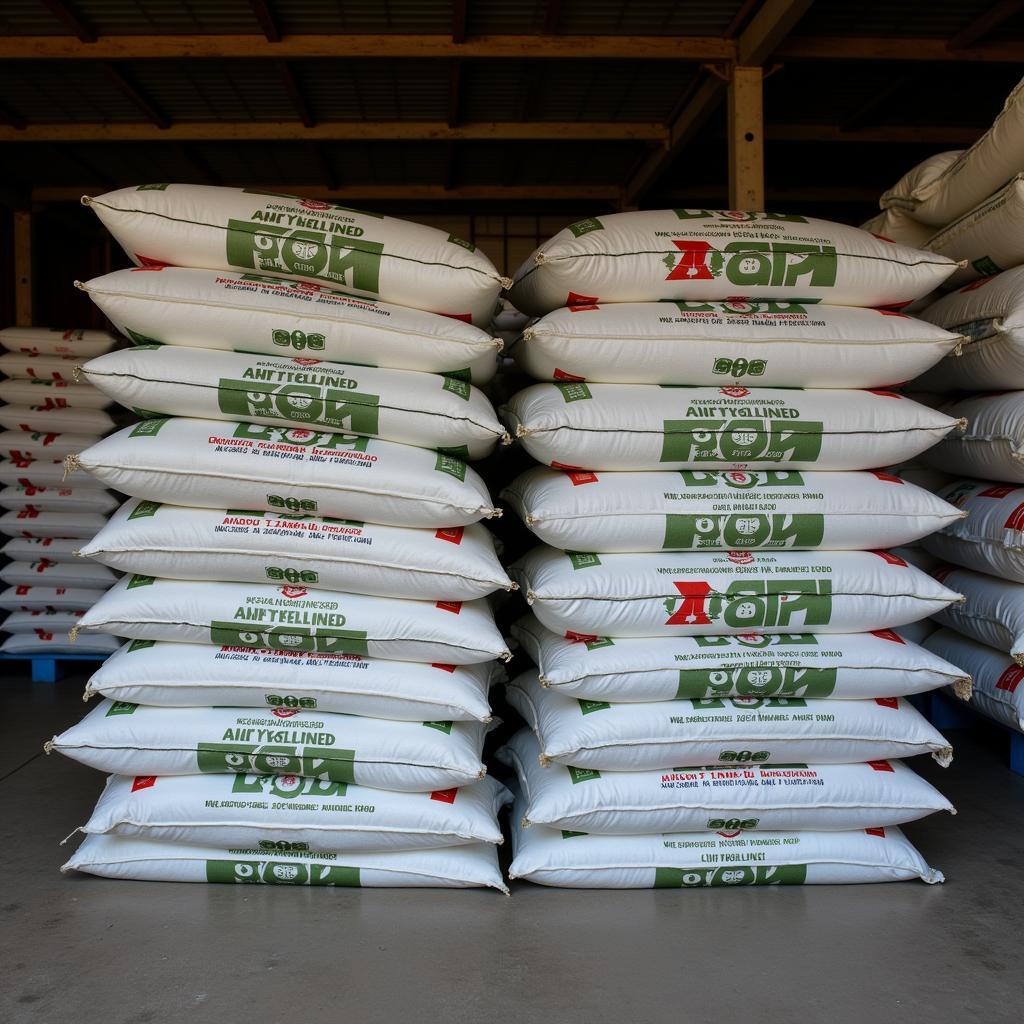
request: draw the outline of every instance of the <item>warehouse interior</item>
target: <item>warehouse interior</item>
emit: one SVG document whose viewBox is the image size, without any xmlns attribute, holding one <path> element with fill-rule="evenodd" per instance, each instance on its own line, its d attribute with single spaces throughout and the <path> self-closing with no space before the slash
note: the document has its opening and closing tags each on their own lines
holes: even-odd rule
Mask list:
<svg viewBox="0 0 1024 1024">
<path fill-rule="evenodd" d="M 82 198 L 152 181 L 227 186 L 324 200 L 426 224 L 469 241 L 510 277 L 540 244 L 575 220 L 634 210 L 771 210 L 858 225 L 878 213 L 878 196 L 933 153 L 970 147 L 993 121 L 1024 68 L 1024 3 L 1005 0 L 588 0 L 1 0 L 0 5 L 0 325 L 109 329 L 110 322 L 76 283 L 132 264 Z M 89 665 L 68 663 L 55 682 L 33 681 L 23 660 L 1 666 L 9 696 L 0 769 L 5 804 L 1 1017 L 17 1024 L 88 1019 L 140 1024 L 237 1020 L 256 1012 L 263 1021 L 421 1018 L 473 1023 L 543 1016 L 553 1022 L 698 1021 L 889 1020 L 1002 1022 L 1021 1019 L 1016 937 L 1024 920 L 1024 775 L 1011 771 L 1009 730 L 972 714 L 935 722 L 956 751 L 949 769 L 917 756 L 911 765 L 958 809 L 908 824 L 906 834 L 948 878 L 941 887 L 922 884 L 632 891 L 555 889 L 513 881 L 511 892 L 212 886 L 105 880 L 58 872 L 69 851 L 60 840 L 89 817 L 101 777 L 41 748 L 80 718 Z M 529 534 L 505 515 L 506 544 L 525 545 Z M 530 461 L 517 450 L 506 463 L 525 471 Z M 517 716 L 498 698 L 499 716 Z"/>
</svg>

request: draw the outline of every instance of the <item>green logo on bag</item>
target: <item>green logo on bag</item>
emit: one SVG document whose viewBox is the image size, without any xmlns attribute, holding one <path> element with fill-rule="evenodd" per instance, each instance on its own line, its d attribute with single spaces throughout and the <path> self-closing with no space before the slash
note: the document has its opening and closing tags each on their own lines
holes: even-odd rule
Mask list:
<svg viewBox="0 0 1024 1024">
<path fill-rule="evenodd" d="M 837 680 L 837 669 L 802 668 L 797 666 L 734 665 L 716 669 L 683 669 L 679 671 L 679 684 L 675 699 L 705 699 L 721 696 L 755 697 L 778 696 L 806 698 L 827 698 L 833 694 Z"/>
<path fill-rule="evenodd" d="M 777 462 L 795 461 L 815 462 L 820 454 L 824 424 L 820 421 L 745 419 L 694 418 L 664 421 L 664 436 L 660 462 L 696 462 L 707 461 L 748 462 L 754 460 Z"/>
<path fill-rule="evenodd" d="M 580 382 L 555 382 L 554 385 L 562 394 L 565 403 L 569 403 L 581 400 L 587 400 L 592 399 L 592 394 L 586 383 Z"/>
<path fill-rule="evenodd" d="M 283 384 L 251 380 L 221 378 L 218 387 L 218 406 L 220 411 L 235 419 L 249 417 L 280 418 L 328 428 L 334 432 L 378 433 L 379 396 L 317 385 Z"/>
<path fill-rule="evenodd" d="M 720 818 L 711 818 L 706 824 L 705 828 L 715 831 L 723 831 L 752 830 L 757 828 L 759 822 L 759 818 L 747 818 L 743 819 L 735 818 L 726 819 Z"/>
<path fill-rule="evenodd" d="M 275 582 L 285 582 L 291 584 L 315 584 L 320 581 L 318 573 L 312 570 L 305 570 L 267 566 L 265 572 L 268 579 Z"/>
<path fill-rule="evenodd" d="M 151 347 L 162 346 L 164 343 L 156 339 L 151 338 L 125 327 L 125 332 L 131 341 L 138 347 Z"/>
<path fill-rule="evenodd" d="M 476 252 L 476 246 L 472 243 L 460 238 L 453 234 L 449 234 L 448 238 L 448 242 L 459 246 L 470 252 Z"/>
<path fill-rule="evenodd" d="M 133 520 L 155 516 L 156 512 L 162 507 L 162 503 L 146 500 L 142 500 L 137 503 L 128 516 L 128 520 Z"/>
<path fill-rule="evenodd" d="M 566 830 L 560 830 L 562 839 L 564 840 L 587 835 L 587 832 Z"/>
<path fill-rule="evenodd" d="M 749 360 L 741 357 L 735 358 L 719 357 L 714 360 L 712 370 L 715 375 L 726 375 L 733 378 L 740 378 L 746 376 L 762 376 L 766 371 L 767 361 L 763 359 Z"/>
<path fill-rule="evenodd" d="M 686 888 L 749 885 L 799 885 L 806 881 L 807 865 L 733 865 L 725 866 L 677 869 L 673 868 L 655 868 L 654 888 Z"/>
<path fill-rule="evenodd" d="M 206 880 L 211 883 L 329 886 L 346 887 L 360 887 L 360 868 L 315 864 L 292 863 L 283 861 L 231 860 L 207 860 L 206 865 Z"/>
<path fill-rule="evenodd" d="M 452 733 L 453 721 L 436 720 L 438 721 L 426 721 L 422 723 L 423 726 L 437 730 L 449 735 Z"/>
<path fill-rule="evenodd" d="M 108 709 L 104 717 L 109 717 L 121 715 L 130 715 L 134 713 L 139 705 L 135 703 L 123 701 L 114 701 Z"/>
<path fill-rule="evenodd" d="M 283 509 L 290 513 L 311 514 L 316 512 L 318 505 L 314 499 L 268 494 L 265 499 L 272 509 Z"/>
<path fill-rule="evenodd" d="M 136 191 L 147 191 L 151 190 L 156 191 L 165 191 L 170 185 L 166 183 L 159 184 L 146 184 L 137 186 Z"/>
<path fill-rule="evenodd" d="M 574 570 L 584 569 L 602 565 L 598 555 L 591 553 L 565 552 Z"/>
<path fill-rule="evenodd" d="M 581 768 L 572 766 L 565 766 L 573 785 L 601 778 L 601 774 L 598 770 Z"/>
<path fill-rule="evenodd" d="M 317 333 L 307 333 L 297 329 L 290 331 L 279 329 L 272 329 L 271 334 L 272 343 L 276 346 L 284 348 L 291 348 L 297 351 L 323 351 L 325 347 L 325 335 Z"/>
<path fill-rule="evenodd" d="M 171 421 L 169 417 L 146 419 L 136 425 L 130 432 L 129 437 L 148 437 L 157 435 L 166 424 Z"/>
<path fill-rule="evenodd" d="M 310 778 L 294 775 L 271 775 L 239 774 L 234 777 L 232 785 L 232 793 L 262 794 L 266 793 L 284 799 L 292 799 L 299 796 L 309 796 L 326 798 L 346 796 L 348 784 L 343 781 L 327 781 L 317 778 Z"/>
<path fill-rule="evenodd" d="M 137 639 L 131 641 L 128 646 L 126 653 L 132 653 L 141 650 L 150 648 L 156 645 L 156 640 L 147 640 Z"/>
<path fill-rule="evenodd" d="M 767 470 L 751 472 L 738 470 L 720 471 L 706 471 L 680 470 L 679 474 L 687 488 L 727 486 L 734 489 L 743 490 L 761 487 L 804 487 L 804 478 L 800 472 L 793 470 Z M 675 501 L 682 495 L 670 495 Z"/>
<path fill-rule="evenodd" d="M 471 394 L 470 386 L 467 382 L 448 376 L 443 378 L 444 382 L 442 386 L 444 390 L 452 393 L 465 401 L 469 401 Z"/>
<path fill-rule="evenodd" d="M 136 574 L 131 576 L 126 585 L 126 589 L 134 589 L 155 584 L 156 578 L 153 576 Z"/>
<path fill-rule="evenodd" d="M 724 593 L 714 590 L 708 581 L 698 580 L 672 581 L 680 596 L 665 599 L 664 606 L 669 617 L 664 624 L 678 626 L 711 626 L 717 622 L 723 622 L 733 628 L 742 628 L 745 632 L 767 628 L 824 625 L 830 623 L 832 607 L 832 580 L 795 578 L 791 579 L 737 579 L 728 585 Z"/>
<path fill-rule="evenodd" d="M 611 704 L 607 702 L 581 699 L 577 700 L 582 714 L 585 715 L 604 710 L 610 709 Z"/>
<path fill-rule="evenodd" d="M 467 467 L 461 460 L 452 456 L 438 452 L 434 469 L 439 472 L 445 473 L 454 477 L 461 481 L 465 481 Z"/>
<path fill-rule="evenodd" d="M 312 697 L 298 697 L 291 695 L 266 694 L 264 699 L 267 704 L 272 707 L 282 707 L 292 709 L 315 709 L 318 705 L 317 699 Z"/>
<path fill-rule="evenodd" d="M 213 621 L 210 628 L 210 642 L 219 646 L 235 646 L 259 649 L 298 651 L 306 653 L 331 653 L 368 655 L 367 633 L 363 631 L 346 630 L 320 627 L 303 627 L 287 625 L 278 625 L 260 628 L 254 624 L 241 624 L 229 622 Z"/>
<path fill-rule="evenodd" d="M 1002 269 L 991 257 L 985 256 L 971 261 L 971 266 L 980 274 L 985 277 L 994 275 L 1002 272 Z"/>
<path fill-rule="evenodd" d="M 210 743 L 200 742 L 196 744 L 197 770 L 204 774 L 220 774 L 237 773 L 259 775 L 303 776 L 325 781 L 354 784 L 354 750 L 306 745 L 271 743 L 263 744 L 241 743 L 233 741 L 228 743 Z"/>
<path fill-rule="evenodd" d="M 732 515 L 707 515 L 673 514 L 666 515 L 666 526 L 663 548 L 674 550 L 693 550 L 712 549 L 725 550 L 787 548 L 817 548 L 822 544 L 824 533 L 824 516 L 820 514 L 767 514 L 745 513 Z"/>
<path fill-rule="evenodd" d="M 574 236 L 578 238 L 593 231 L 599 230 L 603 230 L 603 225 L 598 218 L 586 218 L 568 226 L 568 230 L 570 230 Z"/>
</svg>

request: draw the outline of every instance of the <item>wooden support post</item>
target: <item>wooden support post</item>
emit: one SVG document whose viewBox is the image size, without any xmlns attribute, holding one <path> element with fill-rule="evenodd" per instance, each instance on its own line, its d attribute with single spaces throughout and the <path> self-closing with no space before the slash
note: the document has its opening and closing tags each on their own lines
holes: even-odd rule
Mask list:
<svg viewBox="0 0 1024 1024">
<path fill-rule="evenodd" d="M 33 322 L 32 242 L 32 213 L 26 210 L 15 210 L 13 214 L 13 233 L 15 288 L 15 322 L 17 326 L 32 326 Z"/>
<path fill-rule="evenodd" d="M 729 198 L 730 207 L 735 210 L 760 211 L 764 209 L 764 166 L 763 99 L 762 95 L 763 73 L 760 67 L 735 66 L 732 70 L 728 91 Z"/>
</svg>

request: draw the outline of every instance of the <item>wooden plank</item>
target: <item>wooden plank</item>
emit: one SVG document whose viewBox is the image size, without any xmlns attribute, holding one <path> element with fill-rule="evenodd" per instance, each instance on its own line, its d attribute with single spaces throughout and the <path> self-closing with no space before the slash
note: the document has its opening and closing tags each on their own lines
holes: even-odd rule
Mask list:
<svg viewBox="0 0 1024 1024">
<path fill-rule="evenodd" d="M 765 0 L 739 37 L 737 51 L 737 64 L 746 67 L 761 65 L 771 57 L 779 45 L 790 33 L 812 4 L 814 0 Z"/>
<path fill-rule="evenodd" d="M 13 215 L 13 245 L 15 285 L 15 322 L 17 326 L 31 326 L 33 322 L 32 247 L 32 213 L 26 210 L 14 210 Z"/>
<path fill-rule="evenodd" d="M 869 129 L 845 130 L 836 125 L 769 123 L 765 128 L 766 138 L 771 141 L 857 142 L 868 143 L 901 143 L 905 142 L 940 145 L 969 146 L 984 132 L 983 128 L 949 125 L 938 125 L 926 126 L 916 125 L 876 126 Z"/>
<path fill-rule="evenodd" d="M 557 35 L 488 35 L 471 37 L 458 44 L 448 35 L 371 34 L 297 34 L 284 36 L 279 42 L 270 42 L 261 35 L 147 35 L 105 36 L 88 45 L 64 36 L 21 36 L 0 38 L 0 59 L 98 59 L 102 60 L 304 58 L 375 58 L 590 59 L 596 58 L 650 60 L 728 61 L 736 57 L 735 41 L 703 36 Z"/>
<path fill-rule="evenodd" d="M 729 181 L 729 205 L 732 210 L 759 211 L 765 208 L 764 188 L 763 73 L 760 67 L 738 67 L 733 68 L 727 92 L 728 122 L 727 130 Z"/>
<path fill-rule="evenodd" d="M 1005 40 L 983 44 L 965 49 L 950 50 L 943 39 L 903 37 L 813 37 L 791 36 L 777 48 L 773 56 L 784 61 L 805 60 L 833 61 L 838 60 L 881 60 L 890 61 L 963 62 L 1024 63 L 1024 40 Z"/>
<path fill-rule="evenodd" d="M 298 122 L 247 122 L 179 122 L 165 128 L 143 123 L 73 123 L 28 125 L 23 128 L 0 124 L 0 142 L 54 142 L 237 141 L 308 140 L 333 141 L 376 140 L 557 140 L 666 141 L 670 130 L 658 123 L 638 122 L 477 122 L 451 126 L 443 122 L 397 121 L 369 122 L 359 121 L 318 123 L 308 127 Z"/>
</svg>

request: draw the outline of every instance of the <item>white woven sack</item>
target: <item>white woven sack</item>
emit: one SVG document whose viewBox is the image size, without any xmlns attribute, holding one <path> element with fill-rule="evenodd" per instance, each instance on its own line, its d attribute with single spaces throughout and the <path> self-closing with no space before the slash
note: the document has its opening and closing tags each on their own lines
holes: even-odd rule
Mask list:
<svg viewBox="0 0 1024 1024">
<path fill-rule="evenodd" d="M 92 385 L 64 380 L 46 380 L 10 378 L 0 382 L 0 400 L 14 405 L 47 408 L 103 409 L 112 404 L 111 400 Z"/>
<path fill-rule="evenodd" d="M 959 345 L 959 336 L 901 314 L 872 309 L 779 302 L 685 302 L 681 301 L 572 306 L 553 311 L 527 328 L 512 351 L 520 367 L 538 380 L 717 386 L 727 384 L 784 387 L 845 388 L 883 387 L 915 377 Z"/>
<path fill-rule="evenodd" d="M 959 354 L 947 357 L 917 380 L 914 385 L 925 391 L 942 392 L 965 390 L 1000 390 L 1024 388 L 1024 267 L 1017 267 L 992 276 L 978 279 L 943 297 L 925 308 L 920 315 L 923 319 L 970 339 L 959 350 Z"/>
<path fill-rule="evenodd" d="M 301 709 L 404 721 L 446 720 L 491 722 L 488 692 L 491 682 L 505 677 L 495 662 L 461 666 L 391 661 L 354 655 L 144 640 L 133 640 L 123 645 L 87 682 L 84 699 L 97 694 L 115 701 L 166 707 L 214 706 Z"/>
<path fill-rule="evenodd" d="M 953 167 L 966 151 L 962 150 L 953 150 L 934 154 L 926 158 L 906 172 L 898 182 L 880 197 L 879 205 L 883 211 L 890 209 L 908 211 L 913 211 L 920 201 L 921 193 L 926 193 L 934 190 L 934 184 L 939 181 L 946 171 Z M 948 219 L 937 222 L 936 227 L 948 223 Z M 980 199 L 994 190 L 990 188 Z M 964 209 L 968 209 L 976 203 L 972 202 Z"/>
<path fill-rule="evenodd" d="M 1024 666 L 1024 584 L 1000 579 L 994 576 L 959 567 L 947 565 L 935 571 L 934 576 L 945 584 L 962 592 L 966 600 L 963 604 L 948 607 L 933 616 L 935 622 L 1010 655 L 1017 664 Z"/>
<path fill-rule="evenodd" d="M 8 586 L 0 591 L 0 609 L 11 611 L 28 611 L 52 609 L 74 611 L 86 609 L 95 604 L 104 594 L 104 589 L 93 587 L 64 587 L 20 584 Z"/>
<path fill-rule="evenodd" d="M 936 231 L 936 227 L 919 222 L 906 210 L 896 207 L 892 207 L 882 211 L 871 219 L 860 225 L 861 229 L 903 246 L 919 249 L 926 248 L 927 241 Z"/>
<path fill-rule="evenodd" d="M 199 846 L 299 850 L 340 853 L 426 849 L 481 843 L 500 844 L 503 838 L 496 816 L 512 795 L 496 780 L 487 777 L 471 785 L 428 793 L 406 793 L 364 788 L 343 782 L 293 776 L 229 775 L 111 777 L 82 832 L 91 835 L 112 835 Z"/>
<path fill-rule="evenodd" d="M 94 536 L 107 522 L 107 515 L 93 512 L 63 512 L 39 511 L 33 507 L 4 512 L 0 517 L 0 534 L 11 537 L 40 539 L 53 538 L 75 538 L 84 539 Z"/>
<path fill-rule="evenodd" d="M 990 128 L 967 151 L 945 154 L 933 159 L 933 166 L 918 180 L 905 184 L 905 179 L 893 190 L 898 198 L 911 204 L 918 219 L 939 226 L 950 222 L 976 205 L 1024 167 L 1024 82 L 1020 82 L 1011 92 Z M 943 165 L 941 157 L 955 157 Z M 884 206 L 890 192 L 881 198 Z"/>
<path fill-rule="evenodd" d="M 572 224 L 541 245 L 518 271 L 508 297 L 518 310 L 539 316 L 561 306 L 634 301 L 765 299 L 820 302 L 850 306 L 900 306 L 923 296 L 947 279 L 957 265 L 950 259 L 887 242 L 857 228 L 795 215 L 703 210 L 664 210 L 630 212 L 590 218 Z"/>
<path fill-rule="evenodd" d="M 80 628 L 129 638 L 226 645 L 256 649 L 275 648 L 316 653 L 336 652 L 407 661 L 473 664 L 500 658 L 508 660 L 509 654 L 486 601 L 456 602 L 393 599 L 309 589 L 304 586 L 163 580 L 139 575 L 123 578 L 80 619 Z"/>
<path fill-rule="evenodd" d="M 939 493 L 967 513 L 967 517 L 950 524 L 942 531 L 924 539 L 923 545 L 936 559 L 1024 584 L 1024 487 L 973 480 L 959 480 L 943 488 Z"/>
<path fill-rule="evenodd" d="M 990 481 L 1024 483 L 1024 390 L 970 396 L 941 406 L 943 411 L 967 423 L 964 430 L 951 435 L 921 456 L 924 462 L 946 473 L 969 478 L 983 478 Z"/>
<path fill-rule="evenodd" d="M 943 882 L 943 875 L 930 867 L 897 827 L 835 832 L 745 832 L 732 830 L 629 836 L 583 835 L 535 826 L 512 829 L 513 860 L 508 871 L 510 879 L 520 878 L 542 885 L 573 888 L 688 888 L 775 885 L 864 883 L 918 879 L 931 883 Z M 520 798 L 513 807 L 514 820 L 525 805 Z"/>
<path fill-rule="evenodd" d="M 904 696 L 950 685 L 965 697 L 970 694 L 970 679 L 964 672 L 904 640 L 892 630 L 847 634 L 753 634 L 618 639 L 572 635 L 566 638 L 546 629 L 531 615 L 514 623 L 511 632 L 537 667 L 541 685 L 573 697 L 597 701 L 634 702 L 731 697 L 779 697 L 853 699 Z"/>
<path fill-rule="evenodd" d="M 81 490 L 77 487 L 61 486 L 40 487 L 33 485 L 11 485 L 0 488 L 0 508 L 15 510 L 30 508 L 43 512 L 67 513 L 82 512 L 99 514 L 105 516 L 118 506 L 118 499 L 102 488 L 88 487 Z"/>
<path fill-rule="evenodd" d="M 164 503 L 218 509 L 241 508 L 345 518 L 384 524 L 435 529 L 462 526 L 500 514 L 492 505 L 487 488 L 477 473 L 458 458 L 406 445 L 374 439 L 300 429 L 179 418 L 147 420 L 124 429 L 76 454 L 68 462 L 69 471 L 84 469 L 106 485 L 134 497 Z"/>
<path fill-rule="evenodd" d="M 0 580 L 9 585 L 68 587 L 81 587 L 103 589 L 113 585 L 119 577 L 105 566 L 82 561 L 60 562 L 43 558 L 37 561 L 11 561 L 0 567 Z"/>
<path fill-rule="evenodd" d="M 72 453 L 81 451 L 100 440 L 97 435 L 82 435 L 41 432 L 28 433 L 20 430 L 0 430 L 0 458 L 22 462 L 39 460 L 44 461 L 61 460 Z"/>
<path fill-rule="evenodd" d="M 381 438 L 476 459 L 488 456 L 500 439 L 508 440 L 487 397 L 465 381 L 412 371 L 361 367 L 312 359 L 254 355 L 198 349 L 185 353 L 172 346 L 148 346 L 111 353 L 88 362 L 80 371 L 83 377 L 122 405 L 146 417 L 170 415 L 307 428 Z"/>
<path fill-rule="evenodd" d="M 119 646 L 115 638 L 104 636 L 89 637 L 87 643 L 80 645 L 69 640 L 67 629 L 56 633 L 40 628 L 31 633 L 18 633 L 8 636 L 0 646 L 0 654 L 16 657 L 45 657 L 59 655 L 97 656 L 101 659 L 113 653 Z"/>
<path fill-rule="evenodd" d="M 14 537 L 7 540 L 0 549 L 0 553 L 10 559 L 33 562 L 45 559 L 64 562 L 74 561 L 81 545 L 81 541 L 71 538 L 66 539 L 48 538 Z"/>
<path fill-rule="evenodd" d="M 947 289 L 959 288 L 975 279 L 992 275 L 1024 263 L 1024 242 L 1020 239 L 1024 228 L 1024 174 L 1019 174 L 999 190 L 933 236 L 928 243 L 928 250 L 957 259 L 964 264 L 944 283 Z"/>
<path fill-rule="evenodd" d="M 390 217 L 354 210 L 334 203 L 245 189 L 185 184 L 159 184 L 125 188 L 81 200 L 94 211 L 136 266 L 167 264 L 218 270 L 240 270 L 336 287 L 352 295 L 365 296 L 486 325 L 490 322 L 502 287 L 508 283 L 476 246 L 438 229 Z"/>
<path fill-rule="evenodd" d="M 499 495 L 543 542 L 565 550 L 603 553 L 672 550 L 802 549 L 854 550 L 888 548 L 913 542 L 963 517 L 964 513 L 925 490 L 886 472 L 696 471 L 615 473 L 572 472 L 536 467 L 516 478 Z"/>
<path fill-rule="evenodd" d="M 201 509 L 129 499 L 80 553 L 121 571 L 172 579 L 305 584 L 322 589 L 388 597 L 453 601 L 474 600 L 497 590 L 515 587 L 497 559 L 491 534 L 481 524 L 431 531 L 267 512 Z"/>
<path fill-rule="evenodd" d="M 66 475 L 62 460 L 19 460 L 6 459 L 0 462 L 0 487 L 15 486 L 41 488 L 57 488 L 72 487 L 76 493 L 87 490 L 104 490 L 101 482 L 84 473 L 76 474 L 73 478 Z"/>
<path fill-rule="evenodd" d="M 400 887 L 451 888 L 489 887 L 507 894 L 493 844 L 478 844 L 432 850 L 351 853 L 344 855 L 275 848 L 231 849 L 202 847 L 112 836 L 88 836 L 61 870 L 65 872 L 78 871 L 110 878 L 156 881 L 382 888 Z"/>
<path fill-rule="evenodd" d="M 552 761 L 581 770 L 614 771 L 668 770 L 681 766 L 805 763 L 838 764 L 930 754 L 945 768 L 952 760 L 952 748 L 941 734 L 904 698 L 835 701 L 793 698 L 719 697 L 699 700 L 616 704 L 575 699 L 540 686 L 536 672 L 529 671 L 506 685 L 506 697 L 537 735 L 543 764 Z"/>
<path fill-rule="evenodd" d="M 46 744 L 46 752 L 53 750 L 112 775 L 183 775 L 241 773 L 305 777 L 405 792 L 425 792 L 465 785 L 483 778 L 486 771 L 480 759 L 486 726 L 477 722 L 401 722 L 278 707 L 272 711 L 232 708 L 159 708 L 104 700 L 79 722 Z"/>
<path fill-rule="evenodd" d="M 690 770 L 605 772 L 581 771 L 559 764 L 540 764 L 540 748 L 532 730 L 522 728 L 495 756 L 515 769 L 526 803 L 525 818 L 512 827 L 536 826 L 603 835 L 625 835 L 726 830 L 759 831 L 830 831 L 899 825 L 939 811 L 956 812 L 942 794 L 900 761 L 881 760 L 839 765 L 801 764 L 705 767 Z"/>
<path fill-rule="evenodd" d="M 971 672 L 975 683 L 970 703 L 974 709 L 1018 732 L 1024 731 L 1024 669 L 1005 653 L 949 629 L 941 629 L 933 634 L 926 642 L 927 647 L 943 657 L 954 658 Z"/>
<path fill-rule="evenodd" d="M 84 609 L 70 610 L 46 609 L 42 610 L 20 611 L 11 612 L 0 622 L 0 632 L 15 634 L 33 634 L 37 632 L 46 633 L 67 639 L 67 635 L 84 613 Z"/>
<path fill-rule="evenodd" d="M 540 623 L 561 636 L 568 632 L 612 638 L 761 633 L 849 633 L 896 627 L 935 614 L 962 597 L 906 562 L 885 552 L 778 552 L 583 554 L 539 546 L 509 568 Z"/>
<path fill-rule="evenodd" d="M 500 411 L 505 422 L 534 460 L 557 468 L 618 471 L 667 469 L 750 470 L 785 468 L 800 470 L 864 470 L 912 459 L 961 424 L 946 414 L 886 391 L 719 388 L 669 388 L 646 385 L 566 383 L 542 383 L 521 390 Z"/>
<path fill-rule="evenodd" d="M 85 283 L 76 282 L 114 323 L 137 342 L 282 355 L 308 355 L 328 360 L 449 374 L 481 384 L 493 378 L 502 343 L 479 328 L 452 318 L 354 296 L 322 286 L 248 274 L 169 266 L 113 272 Z"/>
<path fill-rule="evenodd" d="M 96 408 L 63 407 L 53 408 L 10 405 L 2 405 L 0 409 L 0 426 L 5 430 L 20 430 L 28 433 L 51 432 L 64 434 L 105 434 L 114 428 L 114 422 L 106 411 Z"/>
<path fill-rule="evenodd" d="M 20 352 L 8 352 L 0 356 L 0 373 L 11 378 L 25 378 L 74 382 L 73 373 L 75 367 L 82 361 L 78 356 L 70 355 L 25 354 Z"/>
<path fill-rule="evenodd" d="M 88 358 L 102 354 L 114 347 L 118 340 L 116 336 L 107 331 L 87 329 L 69 329 L 11 326 L 0 330 L 0 347 L 10 351 L 31 355 L 43 354 L 68 355 L 77 358 Z"/>
</svg>

